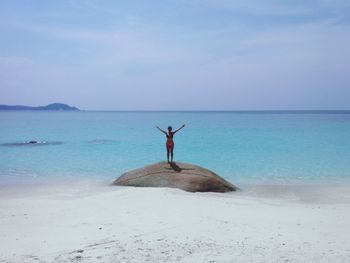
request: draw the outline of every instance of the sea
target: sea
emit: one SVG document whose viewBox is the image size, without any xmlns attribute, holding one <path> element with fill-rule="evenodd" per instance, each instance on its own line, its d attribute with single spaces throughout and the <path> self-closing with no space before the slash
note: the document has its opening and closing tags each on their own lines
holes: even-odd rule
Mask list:
<svg viewBox="0 0 350 263">
<path fill-rule="evenodd" d="M 87 180 L 99 182 L 111 182 L 126 171 L 153 163 L 166 160 L 165 136 L 154 127 L 158 125 L 165 130 L 169 125 L 176 129 L 183 124 L 187 126 L 175 135 L 174 161 L 193 163 L 209 169 L 237 185 L 246 184 L 348 184 L 350 180 L 350 112 L 342 111 L 260 111 L 194 112 L 142 112 L 106 111 L 0 111 L 0 185 L 41 184 Z M 39 143 L 28 143 L 35 140 Z"/>
</svg>

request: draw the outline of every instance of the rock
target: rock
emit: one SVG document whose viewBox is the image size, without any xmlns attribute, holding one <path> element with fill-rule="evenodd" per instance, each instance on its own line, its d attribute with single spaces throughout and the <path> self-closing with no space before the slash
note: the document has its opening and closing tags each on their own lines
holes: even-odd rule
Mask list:
<svg viewBox="0 0 350 263">
<path fill-rule="evenodd" d="M 148 187 L 166 187 L 183 189 L 183 190 L 191 192 L 228 192 L 237 190 L 237 187 L 228 182 L 213 172 L 211 171 L 196 165 L 185 163 L 171 163 L 161 162 L 123 173 L 118 179 L 114 181 L 113 185 L 125 186 Z"/>
</svg>

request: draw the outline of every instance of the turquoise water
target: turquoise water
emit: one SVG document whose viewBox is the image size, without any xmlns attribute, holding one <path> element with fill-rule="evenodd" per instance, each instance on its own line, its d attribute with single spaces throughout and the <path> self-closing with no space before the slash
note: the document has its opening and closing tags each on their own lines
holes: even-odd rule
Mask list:
<svg viewBox="0 0 350 263">
<path fill-rule="evenodd" d="M 186 127 L 175 136 L 175 160 L 194 163 L 208 168 L 237 184 L 247 183 L 268 184 L 323 183 L 350 183 L 350 114 L 332 114 L 252 113 L 222 112 L 0 112 L 0 184 L 45 183 L 61 181 L 87 179 L 106 181 L 111 181 L 125 171 L 151 163 L 165 160 L 165 136 L 155 129 L 155 124 L 165 128 L 170 125 L 176 128 L 185 123 Z M 20 144 L 32 140 L 44 141 L 49 143 L 40 145 Z"/>
</svg>

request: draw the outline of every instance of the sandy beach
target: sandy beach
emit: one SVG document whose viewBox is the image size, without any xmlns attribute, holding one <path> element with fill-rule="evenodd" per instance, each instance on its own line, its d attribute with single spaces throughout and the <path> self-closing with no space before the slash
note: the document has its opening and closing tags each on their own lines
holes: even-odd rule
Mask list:
<svg viewBox="0 0 350 263">
<path fill-rule="evenodd" d="M 85 182 L 81 182 L 68 185 L 2 187 L 0 193 L 0 262 L 350 262 L 350 187 L 332 186 L 245 186 L 242 191 L 228 194 L 208 193 L 189 193 L 178 189 L 121 187 Z"/>
</svg>

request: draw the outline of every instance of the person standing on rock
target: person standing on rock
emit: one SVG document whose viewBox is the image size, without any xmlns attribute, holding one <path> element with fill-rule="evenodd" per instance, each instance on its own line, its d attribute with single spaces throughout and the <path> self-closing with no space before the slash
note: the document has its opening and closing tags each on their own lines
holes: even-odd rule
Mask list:
<svg viewBox="0 0 350 263">
<path fill-rule="evenodd" d="M 169 153 L 171 157 L 171 164 L 173 161 L 173 155 L 174 143 L 173 138 L 175 133 L 176 133 L 180 130 L 186 126 L 184 125 L 183 124 L 180 128 L 174 131 L 172 131 L 172 127 L 170 125 L 168 128 L 168 132 L 165 131 L 161 129 L 157 126 L 155 127 L 158 129 L 166 135 L 167 139 L 166 143 L 167 155 L 167 160 L 169 164 Z"/>
</svg>

